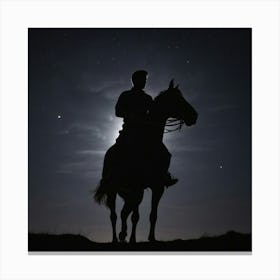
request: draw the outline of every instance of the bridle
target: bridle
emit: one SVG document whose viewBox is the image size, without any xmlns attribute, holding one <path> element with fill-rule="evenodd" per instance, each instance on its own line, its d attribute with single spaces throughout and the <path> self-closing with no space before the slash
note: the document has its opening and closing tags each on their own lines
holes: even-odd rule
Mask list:
<svg viewBox="0 0 280 280">
<path fill-rule="evenodd" d="M 168 133 L 173 132 L 179 130 L 180 132 L 182 127 L 184 123 L 184 122 L 185 121 L 174 118 L 170 118 L 166 121 L 164 133 Z M 168 127 L 173 127 L 176 126 L 178 127 L 172 128 L 174 129 Z"/>
</svg>

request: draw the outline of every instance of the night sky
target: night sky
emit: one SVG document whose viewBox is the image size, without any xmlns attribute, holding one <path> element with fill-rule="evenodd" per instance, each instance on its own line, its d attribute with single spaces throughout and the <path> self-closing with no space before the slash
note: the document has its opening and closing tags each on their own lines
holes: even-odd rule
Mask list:
<svg viewBox="0 0 280 280">
<path fill-rule="evenodd" d="M 164 141 L 172 155 L 170 170 L 180 181 L 166 191 L 160 201 L 156 234 L 157 238 L 163 240 L 183 239 L 224 233 L 229 230 L 251 233 L 251 29 L 38 29 L 31 28 L 28 33 L 29 141 L 28 227 L 30 232 L 67 233 L 80 233 L 95 241 L 111 241 L 111 228 L 108 209 L 93 202 L 91 192 L 100 180 L 104 153 L 114 143 L 123 121 L 114 115 L 114 107 L 121 92 L 131 88 L 131 74 L 138 69 L 145 69 L 149 75 L 145 91 L 153 97 L 166 88 L 173 77 L 178 84 L 184 96 L 198 112 L 199 116 L 196 125 L 165 135 Z M 137 240 L 147 240 L 149 228 L 149 218 L 151 191 L 147 189 L 140 210 L 140 219 L 137 232 Z M 118 199 L 118 210 L 122 205 L 122 200 Z M 121 222 L 118 216 L 118 231 Z"/>
</svg>

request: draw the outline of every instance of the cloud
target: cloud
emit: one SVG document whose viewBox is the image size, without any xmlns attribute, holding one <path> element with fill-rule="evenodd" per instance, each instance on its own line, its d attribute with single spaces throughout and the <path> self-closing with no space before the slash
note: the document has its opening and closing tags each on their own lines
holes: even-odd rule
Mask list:
<svg viewBox="0 0 280 280">
<path fill-rule="evenodd" d="M 68 175 L 73 174 L 80 177 L 85 178 L 98 178 L 101 176 L 102 166 L 102 158 L 98 153 L 98 159 L 86 158 L 81 159 L 83 160 L 68 162 L 61 163 L 58 167 L 56 171 L 57 172 L 55 173 Z"/>
<path fill-rule="evenodd" d="M 240 106 L 237 104 L 220 104 L 218 105 L 213 105 L 205 109 L 206 110 L 211 113 L 217 113 L 224 112 L 228 113 L 229 110 L 236 110 L 240 109 Z"/>
<path fill-rule="evenodd" d="M 101 126 L 104 126 L 104 124 L 93 124 L 95 125 L 88 124 L 85 122 L 74 122 L 70 124 L 69 124 L 67 128 L 59 132 L 59 134 L 65 134 L 73 133 L 79 136 L 94 137 L 102 141 L 106 140 L 107 138 L 105 129 Z"/>
<path fill-rule="evenodd" d="M 89 92 L 95 95 L 98 95 L 98 97 L 102 97 L 107 100 L 114 101 L 116 101 L 123 90 L 124 92 L 125 85 L 126 83 L 118 81 L 106 81 L 108 82 L 104 82 L 100 87 L 98 87 L 95 85 L 90 85 L 88 86 Z"/>
<path fill-rule="evenodd" d="M 56 172 L 58 173 L 65 174 L 69 174 L 82 171 L 84 169 L 85 165 L 85 163 L 83 162 L 70 162 L 66 163 L 63 163 L 61 164 Z"/>
<path fill-rule="evenodd" d="M 104 156 L 106 152 L 105 150 L 82 150 L 75 152 L 80 155 L 97 155 Z"/>
<path fill-rule="evenodd" d="M 176 153 L 193 152 L 200 152 L 209 151 L 210 149 L 210 147 L 194 145 L 184 145 L 186 146 L 180 145 L 182 146 L 178 145 L 174 145 L 174 147 L 172 147 L 172 152 Z"/>
</svg>

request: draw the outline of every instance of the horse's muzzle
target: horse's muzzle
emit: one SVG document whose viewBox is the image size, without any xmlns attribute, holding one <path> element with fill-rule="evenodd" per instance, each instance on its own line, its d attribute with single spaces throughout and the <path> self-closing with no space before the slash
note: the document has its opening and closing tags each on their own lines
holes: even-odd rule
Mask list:
<svg viewBox="0 0 280 280">
<path fill-rule="evenodd" d="M 187 126 L 191 126 L 196 124 L 198 118 L 198 114 L 195 112 L 190 118 L 190 116 L 186 119 L 184 121 Z"/>
</svg>

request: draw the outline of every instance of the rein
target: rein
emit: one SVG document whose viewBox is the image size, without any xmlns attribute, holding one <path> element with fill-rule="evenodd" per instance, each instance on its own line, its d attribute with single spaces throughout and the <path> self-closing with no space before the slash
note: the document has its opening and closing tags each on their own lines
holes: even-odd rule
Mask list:
<svg viewBox="0 0 280 280">
<path fill-rule="evenodd" d="M 173 132 L 178 130 L 180 131 L 184 123 L 184 121 L 183 120 L 179 120 L 175 118 L 169 118 L 166 123 L 165 128 L 165 129 L 164 133 L 168 133 Z M 173 126 L 178 126 L 172 129 L 168 127 L 175 127 Z"/>
</svg>

